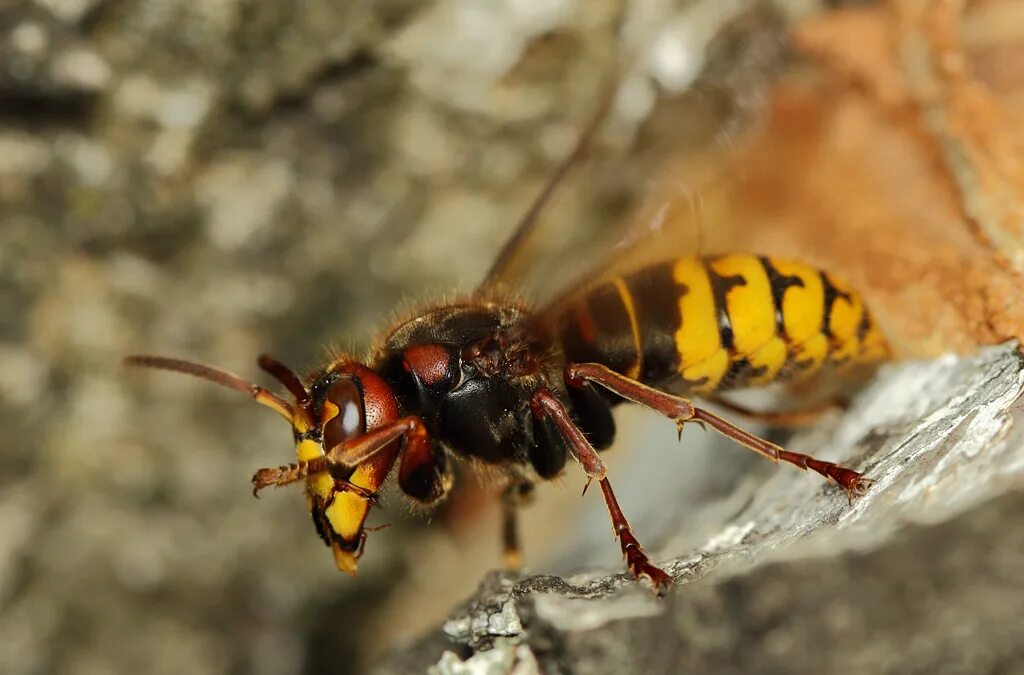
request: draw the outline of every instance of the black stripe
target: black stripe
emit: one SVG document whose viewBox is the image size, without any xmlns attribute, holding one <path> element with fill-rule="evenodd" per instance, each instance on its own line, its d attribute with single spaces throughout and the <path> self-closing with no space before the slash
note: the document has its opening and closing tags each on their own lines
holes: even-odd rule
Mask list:
<svg viewBox="0 0 1024 675">
<path fill-rule="evenodd" d="M 768 258 L 763 256 L 759 258 L 768 277 L 775 311 L 778 336 L 786 337 L 783 309 L 783 303 L 786 290 L 791 286 L 804 287 L 804 281 L 798 276 L 781 274 L 774 266 Z"/>
<path fill-rule="evenodd" d="M 587 303 L 594 322 L 596 335 L 595 343 L 597 348 L 603 355 L 601 362 L 618 373 L 626 373 L 637 363 L 638 349 L 634 339 L 632 322 L 617 286 L 612 283 L 604 283 L 587 295 Z"/>
<path fill-rule="evenodd" d="M 642 339 L 643 358 L 640 378 L 643 382 L 651 384 L 661 383 L 678 376 L 680 359 L 675 340 L 676 331 L 681 327 L 680 298 L 688 292 L 686 286 L 677 282 L 674 277 L 674 261 L 647 267 L 624 278 L 627 288 L 632 296 L 637 322 Z"/>
<path fill-rule="evenodd" d="M 767 366 L 760 366 L 754 367 L 747 358 L 740 358 L 731 362 L 729 368 L 716 389 L 717 390 L 725 390 L 733 388 L 742 388 L 751 379 L 763 376 L 768 370 Z"/>
<path fill-rule="evenodd" d="M 712 268 L 708 259 L 704 259 L 703 264 L 710 281 L 716 310 L 721 344 L 731 355 L 735 353 L 734 335 L 728 310 L 727 297 L 729 291 L 734 287 L 747 285 L 747 280 L 741 275 L 733 275 L 726 277 L 721 276 Z"/>
<path fill-rule="evenodd" d="M 322 504 L 319 496 L 315 496 L 311 505 L 310 514 L 316 530 L 319 535 L 328 546 L 331 546 L 332 536 L 332 529 L 326 517 L 325 510 L 329 504 Z M 330 502 L 333 502 L 334 492 L 330 496 Z"/>
<path fill-rule="evenodd" d="M 821 331 L 831 340 L 833 336 L 831 329 L 831 316 L 833 307 L 836 299 L 841 298 L 852 304 L 851 296 L 848 293 L 840 291 L 834 287 L 825 271 L 819 271 L 819 275 L 821 279 L 824 289 L 824 310 L 822 320 Z"/>
<path fill-rule="evenodd" d="M 857 330 L 857 334 L 858 342 L 862 343 L 865 337 L 869 332 L 872 326 L 872 320 L 870 314 L 862 303 L 861 307 L 862 315 Z"/>
<path fill-rule="evenodd" d="M 582 363 L 587 362 L 602 362 L 602 354 L 598 347 L 597 340 L 589 341 L 584 337 L 579 312 L 589 313 L 589 305 L 584 301 L 569 305 L 558 320 L 559 326 L 559 339 L 568 362 Z"/>
</svg>

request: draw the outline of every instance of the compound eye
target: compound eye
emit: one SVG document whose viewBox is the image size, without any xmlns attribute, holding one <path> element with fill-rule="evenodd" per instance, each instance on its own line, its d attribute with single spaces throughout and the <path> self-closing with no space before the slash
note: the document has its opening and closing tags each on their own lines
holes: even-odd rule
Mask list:
<svg viewBox="0 0 1024 675">
<path fill-rule="evenodd" d="M 324 426 L 324 448 L 328 450 L 351 438 L 365 433 L 366 427 L 366 418 L 362 394 L 354 380 L 350 378 L 344 377 L 333 384 L 328 391 L 326 400 L 337 409 L 337 414 L 327 420 Z"/>
</svg>

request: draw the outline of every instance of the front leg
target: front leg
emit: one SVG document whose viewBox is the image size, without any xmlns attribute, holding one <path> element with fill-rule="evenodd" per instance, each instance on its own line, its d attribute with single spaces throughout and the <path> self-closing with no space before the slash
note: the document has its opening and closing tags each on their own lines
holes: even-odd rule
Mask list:
<svg viewBox="0 0 1024 675">
<path fill-rule="evenodd" d="M 831 462 L 820 460 L 808 455 L 788 451 L 777 445 L 743 430 L 722 418 L 695 406 L 687 399 L 666 393 L 615 372 L 603 365 L 595 363 L 570 364 L 565 370 L 565 382 L 572 387 L 585 386 L 587 382 L 594 382 L 626 399 L 654 410 L 674 421 L 681 433 L 683 425 L 688 422 L 704 423 L 747 448 L 759 453 L 771 460 L 788 462 L 804 470 L 810 469 L 837 483 L 845 489 L 849 498 L 863 495 L 874 482 L 855 471 Z"/>
<path fill-rule="evenodd" d="M 637 579 L 644 577 L 648 578 L 658 596 L 665 596 L 674 581 L 671 576 L 651 562 L 636 538 L 618 503 L 606 474 L 607 469 L 595 450 L 575 424 L 565 406 L 549 390 L 541 389 L 534 392 L 531 401 L 532 413 L 539 418 L 548 418 L 554 423 L 588 476 L 588 486 L 591 479 L 599 480 L 615 534 L 630 571 Z"/>
<path fill-rule="evenodd" d="M 396 421 L 357 437 L 351 438 L 327 450 L 326 454 L 305 462 L 299 462 L 274 468 L 263 468 L 258 470 L 252 478 L 254 496 L 262 489 L 273 486 L 280 487 L 305 479 L 309 476 L 328 472 L 333 465 L 351 469 L 369 460 L 388 447 L 390 443 L 403 436 L 407 438 L 407 447 L 417 448 L 428 443 L 427 432 L 421 420 L 413 415 Z"/>
</svg>

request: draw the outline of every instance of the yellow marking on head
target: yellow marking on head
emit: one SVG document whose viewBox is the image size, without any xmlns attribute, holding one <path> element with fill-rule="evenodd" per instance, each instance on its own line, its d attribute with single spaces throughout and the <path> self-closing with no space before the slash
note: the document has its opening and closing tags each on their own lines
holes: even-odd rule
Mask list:
<svg viewBox="0 0 1024 675">
<path fill-rule="evenodd" d="M 336 494 L 332 503 L 326 510 L 325 514 L 334 532 L 339 535 L 347 541 L 353 541 L 359 534 L 372 505 L 367 500 L 353 492 L 343 491 Z M 375 468 L 370 462 L 357 467 L 348 480 L 354 485 L 376 492 L 382 484 L 375 479 Z"/>
<path fill-rule="evenodd" d="M 734 350 L 738 358 L 749 357 L 770 342 L 776 336 L 776 319 L 769 278 L 759 258 L 741 254 L 719 257 L 709 262 L 710 267 L 722 277 L 739 276 L 746 283 L 730 288 L 725 297 L 727 311 L 732 329 Z"/>
<path fill-rule="evenodd" d="M 328 499 L 334 488 L 334 482 L 328 473 L 320 473 L 307 478 L 307 484 L 310 491 L 323 499 Z M 322 446 L 319 442 L 308 439 L 300 441 L 297 445 L 296 450 L 297 459 L 301 462 L 308 462 L 316 458 L 325 455 Z"/>
<path fill-rule="evenodd" d="M 302 434 L 308 432 L 312 427 L 311 419 L 309 421 L 309 416 L 296 407 L 296 412 L 291 421 L 294 429 L 297 433 Z"/>
<path fill-rule="evenodd" d="M 340 408 L 334 403 L 328 399 L 323 402 L 323 407 L 321 413 L 321 423 L 324 423 L 336 417 L 340 412 Z"/>
<path fill-rule="evenodd" d="M 336 564 L 338 569 L 354 577 L 357 572 L 357 564 L 358 560 L 355 554 L 352 552 L 344 550 L 335 542 L 331 547 L 334 555 Z"/>
<path fill-rule="evenodd" d="M 322 445 L 315 440 L 305 439 L 298 442 L 296 449 L 296 453 L 297 459 L 301 462 L 307 462 L 324 455 Z"/>
<path fill-rule="evenodd" d="M 823 321 L 824 309 L 824 288 L 818 271 L 807 265 L 790 261 L 770 258 L 771 265 L 782 275 L 797 277 L 802 281 L 803 286 L 792 285 L 785 291 L 782 302 L 783 323 L 787 340 L 794 345 L 800 345 L 820 333 Z"/>
<path fill-rule="evenodd" d="M 635 307 L 632 295 L 622 278 L 616 277 L 613 282 L 618 290 L 622 303 L 627 313 L 630 323 L 634 343 L 637 353 L 637 357 L 635 362 L 629 369 L 625 376 L 638 380 L 642 372 L 643 358 L 643 350 L 640 331 Z"/>
<path fill-rule="evenodd" d="M 336 494 L 332 503 L 326 510 L 325 514 L 334 532 L 347 541 L 353 541 L 360 531 L 369 511 L 369 504 L 361 497 L 351 492 L 341 492 Z"/>
<path fill-rule="evenodd" d="M 722 351 L 716 309 L 710 280 L 700 258 L 687 257 L 679 260 L 672 269 L 676 283 L 684 285 L 687 291 L 680 297 L 680 325 L 675 335 L 675 344 L 680 358 L 679 371 L 686 380 L 694 380 L 686 373 L 694 367 L 701 372 L 709 368 L 708 375 L 714 375 L 717 371 L 717 363 L 724 357 L 728 366 L 727 354 L 717 355 Z M 714 360 L 714 364 L 705 367 L 704 361 Z"/>
</svg>

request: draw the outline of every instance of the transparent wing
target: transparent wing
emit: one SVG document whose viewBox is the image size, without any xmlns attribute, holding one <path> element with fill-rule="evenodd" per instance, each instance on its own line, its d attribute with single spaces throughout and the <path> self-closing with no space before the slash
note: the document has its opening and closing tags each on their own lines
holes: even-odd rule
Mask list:
<svg viewBox="0 0 1024 675">
<path fill-rule="evenodd" d="M 684 256 L 742 250 L 741 229 L 731 207 L 744 179 L 738 168 L 735 146 L 725 137 L 712 136 L 688 145 L 684 139 L 676 139 L 654 160 L 642 156 L 625 160 L 637 166 L 646 165 L 650 175 L 642 184 L 635 199 L 619 218 L 601 231 L 590 230 L 585 240 L 576 239 L 566 245 L 544 284 L 537 284 L 543 315 L 555 313 L 562 304 L 588 288 L 612 276 L 620 275 L 653 263 Z"/>
<path fill-rule="evenodd" d="M 593 142 L 594 137 L 607 116 L 615 97 L 619 80 L 618 73 L 614 73 L 606 82 L 600 95 L 595 111 L 581 132 L 572 150 L 553 172 L 520 220 L 509 238 L 500 250 L 487 274 L 478 287 L 477 292 L 484 293 L 500 285 L 508 285 L 516 262 L 528 249 L 528 243 L 541 221 L 541 216 L 559 188 L 563 185 L 573 169 L 583 161 Z"/>
</svg>

